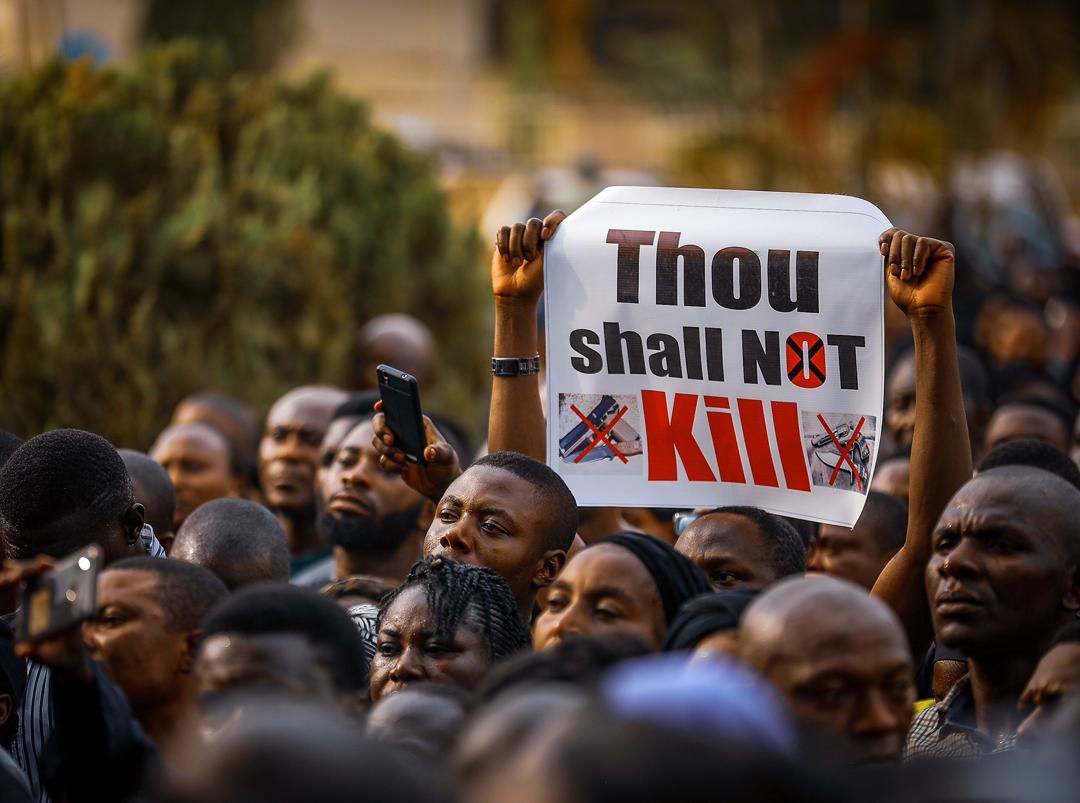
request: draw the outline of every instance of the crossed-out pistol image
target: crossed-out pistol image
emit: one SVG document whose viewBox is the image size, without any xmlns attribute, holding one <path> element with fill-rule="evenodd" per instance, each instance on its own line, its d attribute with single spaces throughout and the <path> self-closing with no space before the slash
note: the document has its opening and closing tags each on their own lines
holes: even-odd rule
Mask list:
<svg viewBox="0 0 1080 803">
<path fill-rule="evenodd" d="M 567 463 L 580 463 L 604 459 L 611 460 L 618 458 L 624 462 L 627 457 L 642 454 L 641 434 L 623 418 L 629 408 L 620 405 L 613 396 L 604 395 L 586 415 L 573 404 L 572 409 L 581 420 L 559 439 L 560 457 Z"/>
</svg>

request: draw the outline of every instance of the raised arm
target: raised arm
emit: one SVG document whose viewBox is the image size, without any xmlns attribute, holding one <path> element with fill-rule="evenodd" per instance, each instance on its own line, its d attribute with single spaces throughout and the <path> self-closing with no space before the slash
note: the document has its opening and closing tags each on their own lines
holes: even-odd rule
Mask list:
<svg viewBox="0 0 1080 803">
<path fill-rule="evenodd" d="M 534 217 L 527 222 L 502 227 L 498 233 L 491 263 L 492 287 L 495 303 L 494 357 L 530 358 L 538 353 L 537 320 L 537 305 L 543 290 L 543 261 L 544 243 L 551 238 L 566 215 L 556 209 L 542 221 Z M 493 377 L 488 432 L 489 452 L 512 450 L 542 461 L 546 460 L 545 422 L 540 400 L 538 375 Z"/>
<path fill-rule="evenodd" d="M 954 249 L 950 243 L 891 229 L 881 235 L 880 248 L 885 260 L 886 285 L 891 299 L 907 316 L 913 331 L 916 372 L 916 420 L 911 454 L 909 518 L 905 544 L 885 567 L 871 592 L 891 606 L 904 624 L 914 655 L 921 655 L 934 637 L 925 587 L 925 570 L 931 554 L 931 536 L 939 517 L 952 495 L 971 477 L 972 465 L 959 373 L 952 296 L 954 277 Z"/>
</svg>

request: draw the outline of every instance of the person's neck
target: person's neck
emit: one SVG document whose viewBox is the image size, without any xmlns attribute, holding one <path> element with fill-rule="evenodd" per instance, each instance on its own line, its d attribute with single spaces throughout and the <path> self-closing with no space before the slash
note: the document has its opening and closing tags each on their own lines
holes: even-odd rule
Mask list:
<svg viewBox="0 0 1080 803">
<path fill-rule="evenodd" d="M 314 509 L 309 510 L 278 510 L 278 517 L 286 532 L 288 539 L 290 554 L 294 556 L 316 551 L 325 545 L 325 541 L 315 527 L 316 519 Z"/>
<path fill-rule="evenodd" d="M 968 658 L 969 678 L 974 703 L 977 729 L 998 741 L 1001 737 L 1015 732 L 1022 717 L 1016 705 L 1039 660 L 1039 654 L 1031 655 L 1026 652 L 1022 654 L 996 656 L 990 659 Z"/>
<path fill-rule="evenodd" d="M 421 533 L 417 531 L 409 535 L 394 549 L 387 551 L 350 552 L 339 546 L 334 546 L 335 578 L 340 579 L 355 575 L 369 575 L 390 581 L 397 584 L 404 580 L 413 564 L 421 558 Z"/>
<path fill-rule="evenodd" d="M 194 697 L 189 684 L 185 683 L 177 696 L 157 704 L 133 708 L 134 716 L 150 739 L 167 760 L 171 760 L 169 753 L 175 749 L 174 740 L 180 728 L 192 711 Z"/>
</svg>

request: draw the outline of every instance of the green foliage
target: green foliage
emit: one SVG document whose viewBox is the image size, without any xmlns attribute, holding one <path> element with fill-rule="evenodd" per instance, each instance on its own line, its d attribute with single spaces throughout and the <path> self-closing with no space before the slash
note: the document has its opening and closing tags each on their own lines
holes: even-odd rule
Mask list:
<svg viewBox="0 0 1080 803">
<path fill-rule="evenodd" d="M 247 70 L 267 70 L 279 63 L 296 39 L 300 28 L 300 16 L 296 0 L 180 0 L 144 0 L 144 11 L 141 28 L 141 37 L 145 43 L 161 43 L 190 37 L 227 45 L 229 62 L 236 68 Z"/>
<path fill-rule="evenodd" d="M 364 104 L 337 93 L 324 75 L 296 85 L 232 73 L 221 50 L 185 42 L 148 50 L 134 70 L 97 70 L 85 62 L 53 63 L 0 84 L 0 427 L 27 435 L 64 424 L 89 428 L 120 444 L 146 447 L 180 397 L 208 386 L 233 393 L 262 409 L 290 386 L 313 381 L 348 383 L 352 343 L 360 323 L 381 311 L 409 311 L 438 332 L 442 357 L 462 370 L 441 372 L 441 392 L 425 400 L 475 426 L 479 411 L 473 399 L 484 383 L 486 283 L 475 230 L 454 225 L 431 164 L 370 123 Z"/>
</svg>

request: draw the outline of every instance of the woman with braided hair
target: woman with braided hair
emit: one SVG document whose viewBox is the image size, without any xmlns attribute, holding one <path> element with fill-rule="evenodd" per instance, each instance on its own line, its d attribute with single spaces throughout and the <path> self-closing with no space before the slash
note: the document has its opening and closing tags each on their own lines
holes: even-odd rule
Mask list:
<svg viewBox="0 0 1080 803">
<path fill-rule="evenodd" d="M 446 683 L 466 689 L 473 689 L 492 665 L 528 645 L 530 641 L 529 631 L 521 621 L 517 605 L 506 581 L 491 569 L 459 563 L 437 555 L 416 563 L 403 583 L 383 599 L 379 614 L 376 652 L 371 665 L 371 698 L 374 703 L 414 682 Z"/>
</svg>

